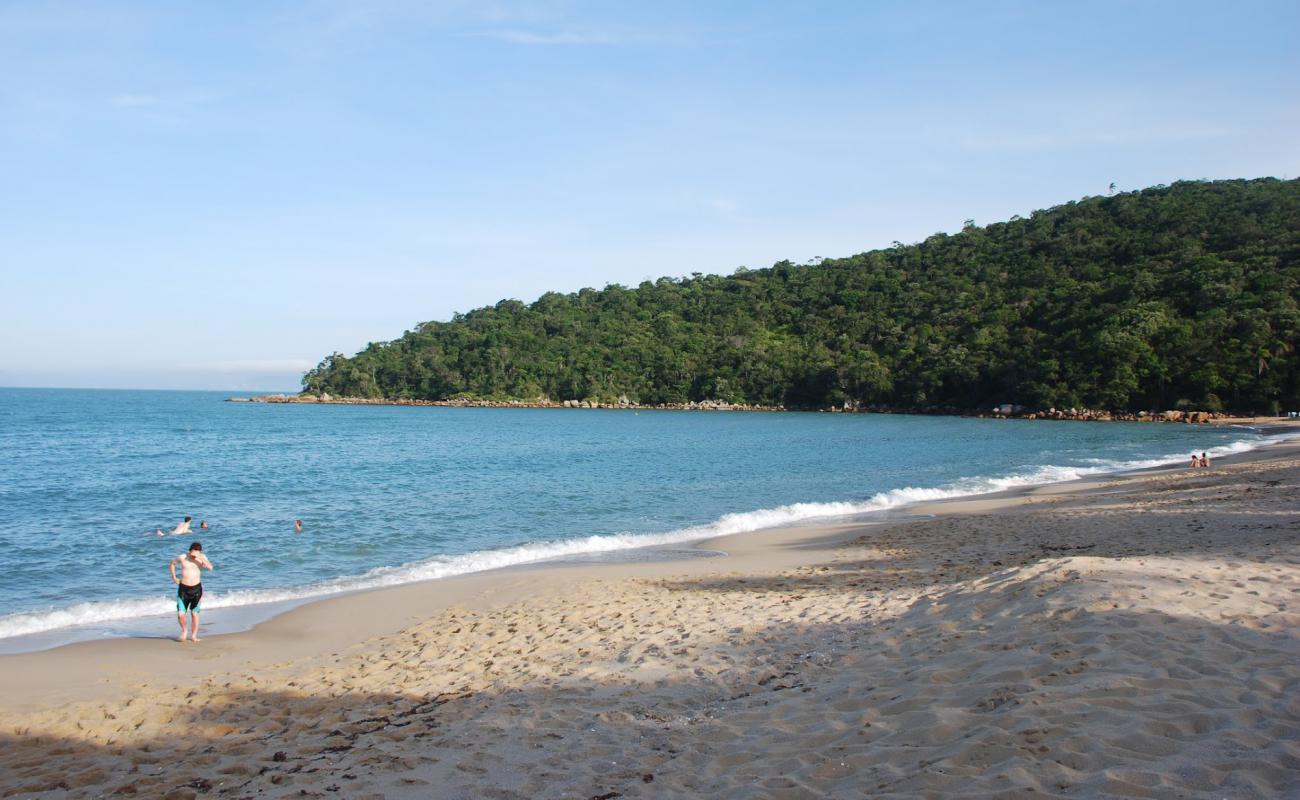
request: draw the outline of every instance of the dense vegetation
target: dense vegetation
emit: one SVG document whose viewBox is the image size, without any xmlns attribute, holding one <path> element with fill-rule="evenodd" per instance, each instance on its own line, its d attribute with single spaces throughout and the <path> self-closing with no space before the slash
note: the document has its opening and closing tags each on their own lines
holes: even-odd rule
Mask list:
<svg viewBox="0 0 1300 800">
<path fill-rule="evenodd" d="M 1183 183 L 1105 197 L 1093 197 L 982 228 L 969 224 L 956 235 L 935 234 L 922 242 L 809 265 L 786 263 L 726 276 L 705 275 L 545 295 L 530 305 L 512 299 L 440 322 L 425 322 L 395 341 L 372 344 L 351 358 L 335 353 L 304 376 L 305 391 L 348 396 L 435 399 L 454 397 L 592 399 L 663 403 L 710 399 L 794 407 L 821 407 L 851 403 L 975 409 L 1006 402 L 1037 408 L 1085 407 L 1118 410 L 1188 408 L 1266 411 L 1297 408 L 1297 349 L 1300 332 L 1300 181 L 1261 179 Z"/>
</svg>

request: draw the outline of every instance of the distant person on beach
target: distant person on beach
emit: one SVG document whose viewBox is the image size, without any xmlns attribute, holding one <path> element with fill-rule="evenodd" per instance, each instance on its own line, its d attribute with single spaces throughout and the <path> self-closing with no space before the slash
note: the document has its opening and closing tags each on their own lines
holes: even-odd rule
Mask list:
<svg viewBox="0 0 1300 800">
<path fill-rule="evenodd" d="M 1203 468 L 1207 468 L 1210 466 L 1210 462 L 1205 452 L 1202 452 L 1199 461 L 1199 466 Z"/>
<path fill-rule="evenodd" d="M 303 524 L 301 519 L 295 519 L 294 524 L 294 528 L 296 533 L 301 533 L 303 529 Z"/>
<path fill-rule="evenodd" d="M 203 592 L 201 581 L 201 569 L 213 570 L 213 566 L 203 553 L 201 543 L 196 541 L 192 543 L 187 553 L 175 557 L 169 564 L 169 569 L 173 582 L 178 585 L 176 605 L 181 634 L 178 641 L 183 642 L 189 637 L 194 642 L 200 641 L 198 636 L 200 605 Z M 181 575 L 177 577 L 176 568 L 179 563 L 181 567 Z M 187 627 L 186 615 L 187 611 L 190 617 L 191 624 Z"/>
<path fill-rule="evenodd" d="M 192 517 L 188 516 L 185 516 L 182 522 L 178 523 L 170 533 L 172 535 L 181 535 L 191 533 L 191 523 Z M 166 535 L 158 528 L 156 535 L 161 536 Z"/>
<path fill-rule="evenodd" d="M 1201 465 L 1198 457 L 1194 452 L 1191 457 L 1190 468 L 1197 468 Z"/>
</svg>

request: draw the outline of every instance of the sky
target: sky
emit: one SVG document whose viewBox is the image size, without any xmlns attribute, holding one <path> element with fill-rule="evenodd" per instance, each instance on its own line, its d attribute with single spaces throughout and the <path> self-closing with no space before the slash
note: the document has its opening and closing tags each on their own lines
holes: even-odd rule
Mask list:
<svg viewBox="0 0 1300 800">
<path fill-rule="evenodd" d="M 543 293 L 811 260 L 857 253 L 1092 196 L 1181 180 L 1300 175 L 1300 4 L 1293 2 L 744 2 L 447 2 L 427 1 L 37 2 L 0 0 L 0 385 L 296 391 L 302 373 L 332 352 L 350 353 L 419 325 L 510 298 L 531 302 Z"/>
</svg>

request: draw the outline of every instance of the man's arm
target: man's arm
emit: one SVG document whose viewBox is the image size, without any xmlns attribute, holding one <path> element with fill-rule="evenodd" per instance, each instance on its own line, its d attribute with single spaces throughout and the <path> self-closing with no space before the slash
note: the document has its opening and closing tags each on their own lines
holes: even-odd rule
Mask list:
<svg viewBox="0 0 1300 800">
<path fill-rule="evenodd" d="M 175 572 L 175 565 L 181 560 L 182 556 L 178 556 L 169 561 L 169 571 L 173 582 L 179 584 L 180 581 Z"/>
<path fill-rule="evenodd" d="M 198 556 L 199 557 L 201 566 L 205 568 L 211 572 L 214 568 L 212 564 L 206 556 L 205 554 L 199 553 Z"/>
</svg>

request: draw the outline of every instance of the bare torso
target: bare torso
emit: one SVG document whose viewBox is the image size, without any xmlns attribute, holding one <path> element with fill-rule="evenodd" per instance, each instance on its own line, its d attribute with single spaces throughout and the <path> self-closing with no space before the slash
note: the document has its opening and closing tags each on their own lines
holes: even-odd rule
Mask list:
<svg viewBox="0 0 1300 800">
<path fill-rule="evenodd" d="M 201 582 L 201 568 L 211 569 L 211 565 L 203 555 L 187 553 L 177 557 L 173 563 L 179 563 L 181 568 L 179 582 L 186 586 L 195 586 Z"/>
</svg>

